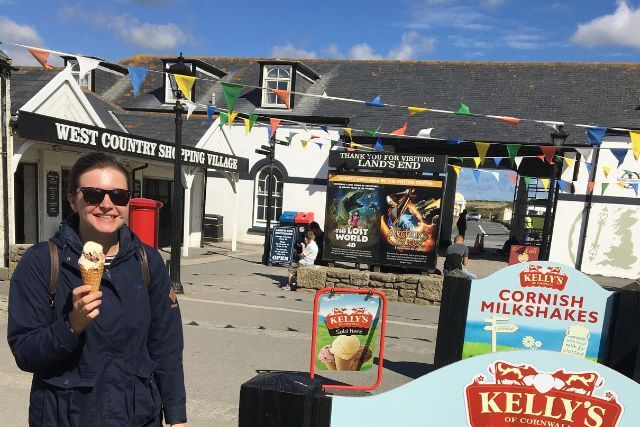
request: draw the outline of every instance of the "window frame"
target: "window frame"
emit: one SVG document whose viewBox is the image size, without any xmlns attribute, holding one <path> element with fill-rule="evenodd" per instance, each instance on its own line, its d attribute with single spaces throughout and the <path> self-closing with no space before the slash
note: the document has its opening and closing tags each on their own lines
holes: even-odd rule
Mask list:
<svg viewBox="0 0 640 427">
<path fill-rule="evenodd" d="M 295 70 L 293 64 L 262 64 L 262 71 L 261 82 L 262 92 L 261 107 L 266 108 L 286 109 L 287 108 L 286 104 L 279 99 L 274 93 L 269 91 L 267 87 L 269 82 L 276 82 L 276 88 L 286 90 L 291 93 L 294 82 L 294 74 Z M 288 78 L 279 77 L 268 77 L 269 72 L 274 69 L 281 70 L 287 70 L 289 74 Z M 286 82 L 286 88 L 282 88 L 277 84 L 281 82 Z M 270 96 L 275 97 L 275 104 L 269 101 Z"/>
<path fill-rule="evenodd" d="M 93 92 L 93 74 L 94 70 L 90 70 L 85 74 L 85 78 L 86 84 L 81 83 L 79 77 L 80 71 L 79 62 L 76 60 L 69 60 L 68 62 L 69 66 L 69 70 L 74 79 L 81 89 L 85 89 L 89 91 Z"/>
<path fill-rule="evenodd" d="M 264 218 L 259 218 L 262 211 L 266 213 L 267 209 L 268 187 L 265 185 L 268 184 L 268 174 L 269 166 L 265 165 L 258 170 L 255 176 L 254 183 L 253 210 L 253 220 L 252 222 L 254 227 L 262 227 L 266 226 L 267 220 L 265 214 Z M 274 164 L 273 170 L 275 185 L 273 196 L 273 207 L 275 218 L 271 219 L 272 224 L 279 224 L 278 220 L 283 210 L 284 192 L 284 172 Z M 259 203 L 259 197 L 265 197 L 264 205 Z M 260 190 L 261 181 L 264 181 L 265 187 L 264 191 Z M 261 180 L 261 173 L 266 172 L 265 177 Z M 278 192 L 278 184 L 280 184 L 280 192 Z M 280 202 L 278 207 L 278 199 Z"/>
<path fill-rule="evenodd" d="M 177 63 L 177 61 L 168 61 L 164 63 L 164 104 L 175 104 L 176 100 L 172 90 L 171 85 L 169 78 L 168 69 L 173 65 Z M 193 85 L 191 90 L 191 94 L 190 98 L 195 100 L 195 91 L 197 79 L 196 78 Z M 193 62 L 184 62 L 185 65 L 189 67 L 191 72 L 193 73 L 195 65 Z"/>
</svg>

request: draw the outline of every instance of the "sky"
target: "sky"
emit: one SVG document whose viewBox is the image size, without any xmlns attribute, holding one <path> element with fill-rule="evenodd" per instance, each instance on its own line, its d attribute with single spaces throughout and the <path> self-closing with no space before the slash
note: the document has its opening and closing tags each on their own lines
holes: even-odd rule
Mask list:
<svg viewBox="0 0 640 427">
<path fill-rule="evenodd" d="M 362 59 L 488 61 L 636 62 L 640 48 L 640 0 L 363 0 L 308 2 L 281 0 L 277 2 L 247 1 L 237 4 L 224 2 L 185 0 L 111 0 L 91 1 L 57 0 L 0 0 L 0 40 L 116 61 L 138 54 L 201 56 Z M 38 65 L 24 49 L 2 44 L 0 48 L 8 54 L 16 65 Z M 470 183 L 477 189 L 473 175 L 469 172 Z M 512 200 L 512 195 L 503 194 L 503 200 Z M 50 63 L 61 64 L 53 57 Z"/>
</svg>

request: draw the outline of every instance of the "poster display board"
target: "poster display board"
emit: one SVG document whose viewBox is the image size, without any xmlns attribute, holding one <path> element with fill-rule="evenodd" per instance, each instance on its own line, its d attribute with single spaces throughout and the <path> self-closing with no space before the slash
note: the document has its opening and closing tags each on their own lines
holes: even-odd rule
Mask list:
<svg viewBox="0 0 640 427">
<path fill-rule="evenodd" d="M 269 254 L 269 263 L 275 265 L 283 265 L 290 266 L 293 260 L 293 255 L 296 233 L 296 227 L 292 226 L 278 226 L 272 228 L 270 249 Z"/>
<path fill-rule="evenodd" d="M 606 366 L 568 355 L 549 351 L 514 351 L 497 354 L 485 354 L 449 365 L 382 394 L 360 398 L 333 396 L 330 427 L 351 427 L 356 426 L 379 427 L 395 426 L 412 427 L 424 426 L 513 427 L 547 426 L 570 427 L 637 427 L 640 416 L 638 401 L 640 385 Z"/>
<path fill-rule="evenodd" d="M 334 386 L 328 385 L 324 388 L 335 388 L 369 390 L 377 387 L 381 381 L 382 375 L 384 338 L 386 318 L 386 299 L 383 292 L 375 290 L 324 288 L 316 293 L 313 315 L 312 344 L 310 364 L 310 371 L 312 379 L 317 371 L 369 371 L 373 366 L 374 355 L 378 355 L 378 379 L 372 386 Z"/>
<path fill-rule="evenodd" d="M 462 353 L 462 359 L 486 353 L 513 350 L 551 350 L 599 362 L 604 362 L 609 321 L 613 300 L 613 293 L 603 289 L 591 278 L 572 267 L 552 262 L 536 261 L 512 265 L 498 271 L 486 278 L 472 281 Z"/>
<path fill-rule="evenodd" d="M 387 170 L 405 172 L 421 172 L 442 173 L 446 172 L 447 162 L 447 155 L 394 153 L 376 152 L 357 152 L 339 151 L 335 150 L 330 152 L 329 157 L 329 166 L 342 169 L 369 170 Z"/>
<path fill-rule="evenodd" d="M 531 261 L 537 261 L 539 256 L 540 248 L 539 246 L 529 245 L 511 245 L 510 250 L 508 264 L 511 265 L 518 263 L 526 262 Z"/>
<path fill-rule="evenodd" d="M 328 178 L 324 250 L 323 259 L 381 265 L 409 266 L 422 269 L 434 269 L 436 264 L 440 211 L 444 185 L 441 178 L 423 178 L 387 177 L 372 175 L 330 173 Z"/>
</svg>

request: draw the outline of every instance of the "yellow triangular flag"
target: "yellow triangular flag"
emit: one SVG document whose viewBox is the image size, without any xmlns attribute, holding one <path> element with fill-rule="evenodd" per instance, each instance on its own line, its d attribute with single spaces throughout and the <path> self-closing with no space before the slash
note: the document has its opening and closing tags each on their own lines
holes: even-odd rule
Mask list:
<svg viewBox="0 0 640 427">
<path fill-rule="evenodd" d="M 484 164 L 486 154 L 490 145 L 490 143 L 482 142 L 475 142 L 476 148 L 478 152 L 478 154 L 480 158 L 481 163 Z"/>
<path fill-rule="evenodd" d="M 343 128 L 345 133 L 348 135 L 350 140 L 352 141 L 352 135 L 351 128 Z"/>
<path fill-rule="evenodd" d="M 624 182 L 618 182 L 617 185 L 622 188 L 626 188 L 626 186 Z"/>
<path fill-rule="evenodd" d="M 408 106 L 408 111 L 410 115 L 414 115 L 418 113 L 429 111 L 429 108 L 415 107 Z"/>
<path fill-rule="evenodd" d="M 638 160 L 640 156 L 640 132 L 633 132 L 633 130 L 630 134 L 633 151 L 634 159 Z"/>
<path fill-rule="evenodd" d="M 453 165 L 452 166 L 452 167 L 454 170 L 456 174 L 456 176 L 460 176 L 459 175 L 461 169 L 461 166 Z"/>
<path fill-rule="evenodd" d="M 183 94 L 186 99 L 191 100 L 191 91 L 196 78 L 197 77 L 183 75 L 173 74 L 179 89 Z"/>
<path fill-rule="evenodd" d="M 549 183 L 549 179 L 543 178 L 540 179 L 540 180 L 545 190 L 549 189 L 548 188 Z"/>
<path fill-rule="evenodd" d="M 564 157 L 563 159 L 565 163 L 566 163 L 568 167 L 572 167 L 574 165 L 575 161 L 575 159 Z"/>
<path fill-rule="evenodd" d="M 245 134 L 248 135 L 249 135 L 250 131 L 250 120 L 248 118 L 244 118 L 245 130 Z"/>
<path fill-rule="evenodd" d="M 239 112 L 233 111 L 228 114 L 228 119 L 227 123 L 230 128 L 232 124 L 232 123 L 236 117 L 238 113 Z"/>
<path fill-rule="evenodd" d="M 609 166 L 604 166 L 603 169 L 605 176 L 605 178 L 608 177 L 609 174 L 611 170 L 611 167 Z"/>
<path fill-rule="evenodd" d="M 303 149 L 306 149 L 307 147 L 308 141 L 306 140 L 301 140 L 301 142 Z"/>
<path fill-rule="evenodd" d="M 480 157 L 474 157 L 473 160 L 476 167 L 477 169 L 481 161 Z"/>
</svg>

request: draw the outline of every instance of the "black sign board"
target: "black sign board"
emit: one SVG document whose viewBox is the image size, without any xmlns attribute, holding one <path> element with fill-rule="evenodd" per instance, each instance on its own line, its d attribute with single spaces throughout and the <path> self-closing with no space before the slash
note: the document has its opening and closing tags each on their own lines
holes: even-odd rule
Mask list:
<svg viewBox="0 0 640 427">
<path fill-rule="evenodd" d="M 174 163 L 175 149 L 173 145 L 160 141 L 121 132 L 27 112 L 20 111 L 18 119 L 19 135 L 23 138 L 39 140 L 112 153 Z M 249 164 L 248 159 L 187 146 L 182 148 L 182 164 L 187 165 L 244 173 L 248 172 Z"/>
<path fill-rule="evenodd" d="M 434 269 L 436 265 L 439 230 L 439 219 L 441 215 L 441 203 L 444 187 L 443 178 L 403 177 L 390 177 L 348 173 L 330 173 L 328 180 L 323 259 L 380 265 L 402 266 L 426 270 Z"/>
<path fill-rule="evenodd" d="M 287 265 L 291 265 L 293 257 L 293 251 L 296 234 L 296 227 L 292 226 L 277 226 L 272 229 L 270 250 L 269 257 L 269 264 Z"/>
<path fill-rule="evenodd" d="M 46 207 L 47 215 L 51 217 L 58 217 L 60 210 L 60 177 L 58 172 L 52 171 L 47 172 L 46 187 Z"/>
<path fill-rule="evenodd" d="M 142 193 L 141 190 L 141 184 L 140 180 L 136 179 L 133 182 L 133 192 L 132 197 L 135 198 L 140 198 Z"/>
<path fill-rule="evenodd" d="M 368 170 L 389 170 L 407 172 L 419 172 L 442 173 L 446 171 L 447 159 L 447 155 L 417 154 L 373 152 L 347 152 L 334 150 L 330 152 L 329 161 L 329 166 L 342 169 Z"/>
</svg>

